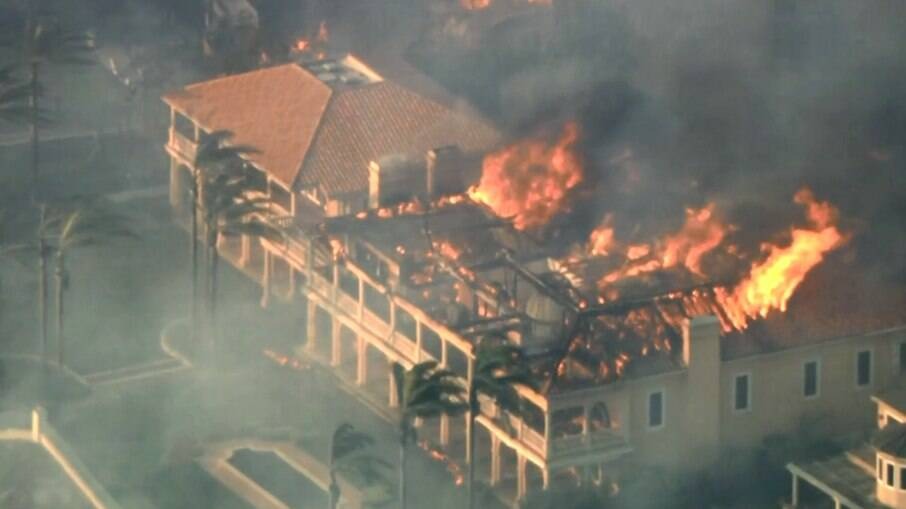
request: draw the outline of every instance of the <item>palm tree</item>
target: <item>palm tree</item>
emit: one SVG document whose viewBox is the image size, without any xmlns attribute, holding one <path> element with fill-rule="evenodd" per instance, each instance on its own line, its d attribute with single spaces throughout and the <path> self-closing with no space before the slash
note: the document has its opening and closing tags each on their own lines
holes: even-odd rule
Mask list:
<svg viewBox="0 0 906 509">
<path fill-rule="evenodd" d="M 41 357 L 46 362 L 48 354 L 48 329 L 47 325 L 48 319 L 47 302 L 48 286 L 48 261 L 52 254 L 50 242 L 51 230 L 51 222 L 47 214 L 47 206 L 42 204 L 39 208 L 39 221 L 33 238 L 20 242 L 7 243 L 0 252 L 0 254 L 18 254 L 27 253 L 31 255 L 36 255 L 37 259 L 38 282 L 37 295 L 40 344 Z"/>
<path fill-rule="evenodd" d="M 480 411 L 479 395 L 484 394 L 506 409 L 518 409 L 519 399 L 515 389 L 517 385 L 535 387 L 535 380 L 525 361 L 522 349 L 515 345 L 509 344 L 504 336 L 486 336 L 478 345 L 472 379 L 468 387 L 468 430 L 467 434 L 469 455 L 468 473 L 469 505 L 470 509 L 475 508 L 475 420 Z"/>
<path fill-rule="evenodd" d="M 393 362 L 392 374 L 395 385 L 397 400 L 399 404 L 399 439 L 400 453 L 399 476 L 399 496 L 401 509 L 406 509 L 406 447 L 417 439 L 414 423 L 415 418 L 430 418 L 442 415 L 457 415 L 467 410 L 466 391 L 456 374 L 444 369 L 439 369 L 435 361 L 426 361 L 415 365 L 407 371 L 400 363 Z"/>
<path fill-rule="evenodd" d="M 73 65 L 93 65 L 94 38 L 90 33 L 67 30 L 53 19 L 36 14 L 30 7 L 26 19 L 22 40 L 12 42 L 21 55 L 20 65 L 24 66 L 28 75 L 27 86 L 29 96 L 28 105 L 29 115 L 28 119 L 31 129 L 31 157 L 32 199 L 38 195 L 39 168 L 39 127 L 42 123 L 42 110 L 39 102 L 41 95 L 40 77 L 42 69 L 48 64 Z"/>
<path fill-rule="evenodd" d="M 331 437 L 329 444 L 328 469 L 329 473 L 328 509 L 336 509 L 340 495 L 340 488 L 337 478 L 337 474 L 342 471 L 353 471 L 358 473 L 366 482 L 375 483 L 386 480 L 380 470 L 391 467 L 387 462 L 375 456 L 361 453 L 373 445 L 374 439 L 368 434 L 358 431 L 350 423 L 342 423 L 335 430 Z"/>
<path fill-rule="evenodd" d="M 191 193 L 193 204 L 191 209 L 190 242 L 191 271 L 192 283 L 192 313 L 193 335 L 198 338 L 198 324 L 199 320 L 198 303 L 200 299 L 199 284 L 198 256 L 199 216 L 203 206 L 205 183 L 215 175 L 234 170 L 240 165 L 242 156 L 258 152 L 252 147 L 227 144 L 233 134 L 229 131 L 224 130 L 205 135 L 205 139 L 200 143 L 195 156 L 193 165 L 195 172 L 192 182 Z"/>
<path fill-rule="evenodd" d="M 57 362 L 62 368 L 64 360 L 64 293 L 68 286 L 69 278 L 66 263 L 66 257 L 70 250 L 79 247 L 94 245 L 103 240 L 116 237 L 135 237 L 134 233 L 129 229 L 123 217 L 106 209 L 95 202 L 81 203 L 73 210 L 65 212 L 50 220 L 50 225 L 56 225 L 56 243 L 53 247 L 56 255 L 55 277 L 56 287 L 56 322 L 58 354 Z"/>
<path fill-rule="evenodd" d="M 281 243 L 284 239 L 284 234 L 271 212 L 271 200 L 267 197 L 248 197 L 249 191 L 254 190 L 257 181 L 252 173 L 258 170 L 241 165 L 232 167 L 231 171 L 210 175 L 204 183 L 201 204 L 202 208 L 207 264 L 207 306 L 209 330 L 213 332 L 216 326 L 216 316 L 220 254 L 218 250 L 219 240 L 223 237 L 246 236 L 254 238 L 264 238 Z"/>
</svg>

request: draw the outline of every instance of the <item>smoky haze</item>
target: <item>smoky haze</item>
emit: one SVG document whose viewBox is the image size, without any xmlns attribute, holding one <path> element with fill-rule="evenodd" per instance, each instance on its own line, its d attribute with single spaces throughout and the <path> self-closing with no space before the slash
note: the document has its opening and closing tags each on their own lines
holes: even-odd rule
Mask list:
<svg viewBox="0 0 906 509">
<path fill-rule="evenodd" d="M 457 0 L 317 0 L 290 2 L 258 0 L 264 47 L 275 47 L 312 32 L 325 20 L 336 48 L 353 51 L 393 78 L 392 53 L 430 76 L 459 102 L 478 110 L 500 127 L 508 142 L 527 136 L 556 137 L 565 121 L 580 123 L 584 182 L 575 189 L 571 209 L 544 232 L 580 245 L 607 214 L 613 214 L 617 236 L 629 242 L 647 240 L 680 227 L 685 208 L 715 201 L 728 223 L 738 226 L 733 241 L 757 253 L 758 243 L 786 231 L 804 216 L 791 197 L 805 185 L 840 209 L 841 227 L 854 236 L 821 271 L 830 278 L 838 271 L 859 272 L 841 279 L 862 311 L 887 292 L 906 297 L 906 59 L 906 5 L 890 0 L 800 2 L 793 0 L 554 0 L 550 7 L 523 0 L 494 0 L 486 10 L 465 11 Z M 118 393 L 112 389 L 86 404 L 105 419 L 101 426 L 79 406 L 49 408 L 55 424 L 101 481 L 127 502 L 165 507 L 219 507 L 214 499 L 176 501 L 176 488 L 196 482 L 188 467 L 204 443 L 265 430 L 325 450 L 329 433 L 348 414 L 368 414 L 365 409 L 338 403 L 333 379 L 310 370 L 302 384 L 290 377 L 258 383 L 257 370 L 273 370 L 273 363 L 261 357 L 262 343 L 285 337 L 288 352 L 303 335 L 297 309 L 275 302 L 265 320 L 258 313 L 258 286 L 232 271 L 222 282 L 224 329 L 243 341 L 223 355 L 235 363 L 236 376 L 182 375 L 177 385 L 138 385 Z M 166 198 L 126 201 L 119 205 L 148 243 L 92 247 L 73 255 L 68 329 L 75 372 L 103 371 L 158 355 L 162 330 L 186 317 L 189 297 L 187 241 L 169 222 Z M 86 182 L 106 191 L 111 181 L 123 186 L 166 185 L 167 173 L 162 146 L 169 117 L 158 96 L 167 90 L 206 76 L 199 66 L 201 16 L 196 1 L 96 2 L 70 18 L 77 26 L 97 30 L 101 45 L 139 46 L 161 34 L 172 35 L 173 45 L 141 57 L 161 64 L 160 81 L 144 91 L 151 134 L 141 140 L 155 155 L 113 141 L 83 157 L 95 172 Z M 33 262 L 3 261 L 0 321 L 9 351 L 32 351 L 36 335 Z M 456 508 L 463 490 L 427 482 L 413 489 L 417 507 Z M 13 378 L 0 406 L 35 399 L 35 380 Z M 393 459 L 395 435 L 385 427 L 374 433 L 382 455 Z M 50 194 L 65 194 L 81 185 L 71 178 L 46 182 Z M 637 507 L 666 507 L 647 493 L 631 493 Z M 27 153 L 3 151 L 8 167 L 26 167 Z M 109 120 L 84 111 L 74 122 L 101 125 Z M 33 235 L 33 218 L 22 221 L 13 237 Z M 131 182 L 121 170 L 128 163 L 145 173 Z M 131 456 L 146 456 L 142 469 L 125 469 Z M 0 193 L 7 205 L 23 200 L 8 188 Z M 140 493 L 156 489 L 159 497 L 149 503 Z M 67 76 L 48 88 L 67 89 Z M 804 295 L 822 291 L 804 284 Z M 307 406 L 295 405 L 304 391 Z M 176 464 L 179 474 L 162 473 Z"/>
</svg>

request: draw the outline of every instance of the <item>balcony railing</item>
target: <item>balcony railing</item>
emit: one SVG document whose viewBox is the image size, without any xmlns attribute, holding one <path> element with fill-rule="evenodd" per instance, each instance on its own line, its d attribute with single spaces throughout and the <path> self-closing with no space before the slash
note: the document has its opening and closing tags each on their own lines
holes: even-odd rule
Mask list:
<svg viewBox="0 0 906 509">
<path fill-rule="evenodd" d="M 191 161 L 195 159 L 197 148 L 197 144 L 193 141 L 181 134 L 173 128 L 170 128 L 169 133 L 169 147 L 181 156 L 187 161 Z"/>
</svg>

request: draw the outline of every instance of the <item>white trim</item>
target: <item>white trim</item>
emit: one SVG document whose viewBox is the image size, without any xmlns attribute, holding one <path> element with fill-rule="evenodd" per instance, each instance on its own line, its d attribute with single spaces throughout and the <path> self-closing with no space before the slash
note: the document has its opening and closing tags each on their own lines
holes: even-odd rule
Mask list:
<svg viewBox="0 0 906 509">
<path fill-rule="evenodd" d="M 802 396 L 807 400 L 819 399 L 821 395 L 821 378 L 822 365 L 820 356 L 815 358 L 807 359 L 802 364 Z M 815 394 L 810 395 L 806 394 L 806 385 L 807 375 L 806 366 L 811 363 L 816 363 L 816 382 L 815 387 L 816 391 Z"/>
<path fill-rule="evenodd" d="M 874 348 L 870 347 L 856 350 L 853 360 L 854 366 L 854 384 L 857 390 L 859 390 L 872 387 L 874 385 L 875 375 Z M 867 352 L 869 355 L 869 365 L 868 382 L 863 385 L 859 385 L 859 359 L 861 354 Z"/>
<path fill-rule="evenodd" d="M 753 377 L 751 371 L 736 372 L 732 377 L 731 404 L 732 411 L 736 414 L 742 414 L 751 412 L 753 405 Z M 746 390 L 747 388 L 746 400 L 747 406 L 740 409 L 736 408 L 737 396 L 737 380 L 742 377 L 746 377 L 747 379 Z"/>
<path fill-rule="evenodd" d="M 646 418 L 645 422 L 647 431 L 657 431 L 665 428 L 666 423 L 667 403 L 666 393 L 665 389 L 661 387 L 661 388 L 652 389 L 646 393 L 645 403 L 646 413 L 645 411 Z M 651 397 L 657 393 L 661 394 L 661 424 L 653 426 L 651 424 Z"/>
</svg>

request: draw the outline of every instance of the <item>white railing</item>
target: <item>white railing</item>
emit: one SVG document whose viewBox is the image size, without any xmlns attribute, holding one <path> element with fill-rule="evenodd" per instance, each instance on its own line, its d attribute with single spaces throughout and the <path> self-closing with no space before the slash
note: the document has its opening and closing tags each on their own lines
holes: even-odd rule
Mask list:
<svg viewBox="0 0 906 509">
<path fill-rule="evenodd" d="M 170 147 L 189 161 L 194 160 L 197 149 L 197 144 L 191 140 L 188 139 L 173 128 L 171 128 L 169 132 L 169 143 Z"/>
</svg>

